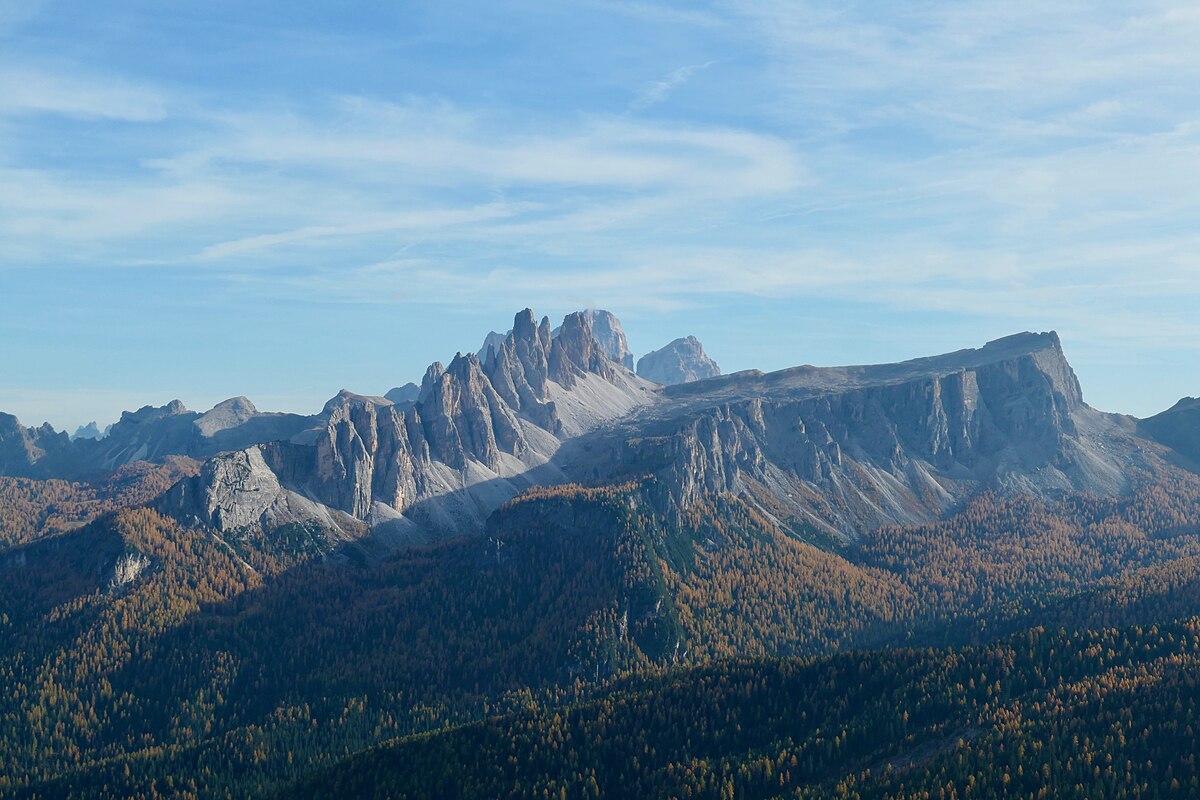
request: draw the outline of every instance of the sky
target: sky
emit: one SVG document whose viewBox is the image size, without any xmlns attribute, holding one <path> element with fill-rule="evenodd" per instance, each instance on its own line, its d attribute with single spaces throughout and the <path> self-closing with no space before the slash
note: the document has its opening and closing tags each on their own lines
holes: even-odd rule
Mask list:
<svg viewBox="0 0 1200 800">
<path fill-rule="evenodd" d="M 506 330 L 524 306 L 555 319 L 582 307 L 608 308 L 621 318 L 636 356 L 692 333 L 725 370 L 893 361 L 976 346 L 1018 330 L 1057 330 L 1093 407 L 1146 416 L 1200 391 L 1200 18 L 1195 4 L 1144 2 L 815 2 L 771 0 L 678 4 L 633 0 L 549 2 L 74 2 L 0 0 L 0 410 L 64 429 L 177 397 L 196 410 L 245 394 L 261 409 L 312 413 L 342 387 L 372 395 L 422 376 L 426 365 L 478 347 L 488 330 Z"/>
</svg>

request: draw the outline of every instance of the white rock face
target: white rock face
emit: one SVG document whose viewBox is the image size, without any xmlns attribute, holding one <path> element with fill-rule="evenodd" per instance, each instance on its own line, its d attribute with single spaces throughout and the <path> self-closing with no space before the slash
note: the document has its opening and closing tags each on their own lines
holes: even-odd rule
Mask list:
<svg viewBox="0 0 1200 800">
<path fill-rule="evenodd" d="M 120 556 L 114 565 L 112 577 L 109 586 L 110 592 L 120 591 L 137 580 L 140 575 L 151 565 L 150 559 L 141 553 L 131 552 Z"/>
<path fill-rule="evenodd" d="M 605 354 L 612 360 L 632 371 L 634 367 L 633 353 L 629 350 L 627 339 L 620 322 L 615 315 L 607 311 L 598 309 L 589 309 L 584 312 L 591 325 L 593 335 Z"/>
<path fill-rule="evenodd" d="M 648 353 L 637 361 L 637 374 L 645 379 L 666 385 L 674 385 L 702 380 L 719 376 L 721 371 L 718 365 L 705 353 L 702 344 L 693 336 L 688 336 L 673 341 L 661 349 Z"/>
<path fill-rule="evenodd" d="M 580 313 L 590 326 L 592 336 L 602 352 L 611 360 L 620 364 L 632 372 L 634 368 L 634 361 L 632 353 L 629 349 L 625 333 L 619 319 L 609 311 L 598 309 L 587 309 Z M 562 330 L 561 326 L 551 332 L 552 338 L 558 338 Z"/>
<path fill-rule="evenodd" d="M 282 487 L 276 475 L 266 464 L 259 446 L 207 461 L 202 475 L 210 488 L 204 499 L 202 520 L 222 530 L 229 530 L 256 524 L 279 499 L 282 493 Z"/>
</svg>

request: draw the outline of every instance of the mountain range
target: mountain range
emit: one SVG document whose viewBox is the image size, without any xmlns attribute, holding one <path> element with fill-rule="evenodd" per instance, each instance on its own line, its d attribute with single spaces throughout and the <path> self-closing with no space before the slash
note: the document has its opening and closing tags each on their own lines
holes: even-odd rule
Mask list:
<svg viewBox="0 0 1200 800">
<path fill-rule="evenodd" d="M 1130 476 L 1197 458 L 1195 400 L 1143 421 L 1089 408 L 1056 334 L 1019 334 L 972 349 L 890 365 L 832 368 L 803 366 L 767 374 L 751 371 L 661 385 L 634 374 L 621 323 L 607 311 L 571 313 L 556 330 L 525 309 L 502 339 L 489 338 L 486 355 L 468 354 L 429 367 L 419 387 L 412 383 L 380 397 L 341 391 L 315 416 L 262 413 L 247 398 L 233 398 L 200 415 L 176 403 L 125 413 L 102 439 L 72 439 L 49 428 L 25 429 L 11 416 L 0 417 L 0 471 L 27 477 L 90 478 L 138 461 L 177 455 L 205 461 L 200 474 L 177 485 L 158 505 L 169 516 L 226 531 L 252 526 L 266 530 L 289 524 L 317 525 L 348 541 L 368 537 L 385 548 L 477 532 L 495 509 L 529 487 L 562 483 L 612 483 L 651 474 L 659 480 L 658 511 L 676 515 L 703 496 L 731 493 L 746 498 L 785 528 L 851 541 L 862 528 L 934 521 L 985 489 L 1050 498 L 1076 491 L 1114 497 L 1130 490 Z M 691 336 L 641 359 L 643 365 L 684 342 L 704 368 L 703 350 Z"/>
<path fill-rule="evenodd" d="M 100 437 L 29 427 L 0 414 L 0 673 L 11 690 L 0 701 L 0 797 L 102 797 L 311 795 L 441 796 L 596 796 L 917 796 L 971 779 L 1003 786 L 996 753 L 1043 753 L 1046 731 L 1015 724 L 1028 702 L 1081 743 L 1062 757 L 1080 765 L 1095 735 L 1062 698 L 1082 684 L 1099 693 L 1121 683 L 1121 664 L 1096 652 L 1132 652 L 1143 675 L 1192 661 L 1200 591 L 1200 402 L 1190 398 L 1147 420 L 1090 408 L 1056 333 L 1021 333 L 964 350 L 892 364 L 722 373 L 690 336 L 634 361 L 618 318 L 603 310 L 576 311 L 556 326 L 524 309 L 508 330 L 378 397 L 341 390 L 315 415 L 263 413 L 241 396 L 196 413 L 179 402 L 127 412 Z M 1165 760 L 1186 783 L 1187 756 L 1154 738 L 1195 706 L 1185 683 L 1128 699 L 1147 724 L 1129 758 Z M 867 670 L 888 701 L 878 705 L 852 687 Z M 1007 761 L 1009 781 L 1044 764 L 1026 755 Z M 688 729 L 689 709 L 702 709 L 707 728 Z M 1111 797 L 1122 778 L 1105 774 L 1098 790 Z M 1170 642 L 1140 626 L 1173 625 Z M 1157 781 L 1156 772 L 1130 768 L 1130 780 Z"/>
</svg>

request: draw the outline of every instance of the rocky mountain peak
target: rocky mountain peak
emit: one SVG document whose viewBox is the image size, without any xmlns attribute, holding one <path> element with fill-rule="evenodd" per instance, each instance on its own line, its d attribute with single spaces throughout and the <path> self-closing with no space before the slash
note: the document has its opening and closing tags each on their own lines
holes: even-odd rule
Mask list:
<svg viewBox="0 0 1200 800">
<path fill-rule="evenodd" d="M 440 362 L 434 362 L 428 366 L 423 377 L 417 401 L 418 403 L 422 402 L 428 397 L 433 386 L 439 380 L 446 370 L 442 363 Z"/>
<path fill-rule="evenodd" d="M 505 340 L 512 332 L 511 329 L 508 334 L 504 334 L 494 331 L 489 332 L 485 338 L 482 345 L 477 353 L 481 360 L 486 363 L 497 352 L 502 348 Z"/>
<path fill-rule="evenodd" d="M 606 310 L 596 309 L 589 309 L 587 313 L 591 322 L 593 334 L 608 357 L 628 369 L 632 371 L 635 365 L 633 355 L 629 348 L 627 338 L 620 321 L 616 316 Z"/>
<path fill-rule="evenodd" d="M 1024 332 L 990 341 L 977 351 L 979 357 L 985 357 L 993 361 L 1005 361 L 1017 366 L 1024 359 L 1029 359 L 1034 369 L 1050 381 L 1054 391 L 1062 397 L 1068 409 L 1077 409 L 1084 405 L 1081 386 L 1063 351 L 1059 335 L 1054 331 L 1040 333 Z"/>
<path fill-rule="evenodd" d="M 420 387 L 414 383 L 410 382 L 398 387 L 394 387 L 383 396 L 394 404 L 398 406 L 415 403 L 420 394 Z"/>
<path fill-rule="evenodd" d="M 375 407 L 390 406 L 392 402 L 383 397 L 358 394 L 343 388 L 325 404 L 323 410 L 326 415 L 336 408 L 371 406 Z"/>
<path fill-rule="evenodd" d="M 414 401 L 400 408 L 389 399 L 366 397 L 342 390 L 327 406 L 315 425 L 288 441 L 267 441 L 237 456 L 263 473 L 252 488 L 270 487 L 271 497 L 245 500 L 266 525 L 301 519 L 323 523 L 314 502 L 391 531 L 398 536 L 410 536 L 416 520 L 437 531 L 478 525 L 491 509 L 531 483 L 533 472 L 555 471 L 549 461 L 563 441 L 654 399 L 648 386 L 612 362 L 594 336 L 589 316 L 582 311 L 566 316 L 557 337 L 552 337 L 549 318 L 537 319 L 529 308 L 515 314 L 511 333 L 482 360 L 476 353 L 457 353 L 447 367 L 437 362 L 428 367 Z M 181 518 L 243 520 L 244 514 L 217 516 L 209 509 L 238 507 L 240 488 L 219 483 L 228 470 L 212 468 L 164 500 L 163 508 Z M 273 484 L 264 469 L 277 476 Z"/>
<path fill-rule="evenodd" d="M 119 420 L 114 427 L 126 424 L 142 424 L 152 422 L 173 416 L 178 416 L 191 413 L 181 401 L 176 399 L 161 407 L 157 407 L 150 405 L 143 406 L 135 411 L 123 411 Z"/>
<path fill-rule="evenodd" d="M 527 340 L 536 337 L 538 323 L 531 308 L 526 308 L 515 314 L 511 335 L 519 339 Z"/>
<path fill-rule="evenodd" d="M 850 538 L 871 525 L 928 521 L 986 488 L 1048 496 L 1081 490 L 1110 495 L 1123 491 L 1123 467 L 1157 446 L 1142 439 L 1131 443 L 1129 427 L 1087 407 L 1055 333 L 1022 333 L 980 347 L 901 363 L 822 368 L 805 366 L 769 373 L 723 375 L 694 336 L 683 337 L 639 360 L 638 373 L 655 381 L 688 386 L 656 387 L 619 366 L 623 336 L 617 318 L 597 310 L 569 313 L 556 331 L 526 308 L 514 316 L 512 330 L 484 354 L 457 353 L 447 366 L 434 362 L 404 403 L 342 391 L 290 438 L 261 413 L 230 432 L 261 435 L 247 450 L 225 449 L 204 472 L 164 500 L 163 509 L 183 519 L 211 520 L 217 526 L 261 523 L 265 529 L 293 522 L 339 527 L 348 537 L 368 526 L 387 541 L 406 542 L 479 530 L 491 511 L 529 485 L 622 480 L 654 475 L 658 510 L 681 515 L 708 498 L 726 493 L 767 504 L 763 508 L 833 536 Z M 128 452 L 156 453 L 145 438 L 129 437 Z M 250 408 L 230 402 L 230 413 Z M 228 482 L 243 473 L 253 481 Z"/>
<path fill-rule="evenodd" d="M 593 373 L 610 380 L 613 375 L 612 363 L 593 334 L 589 315 L 585 312 L 573 312 L 564 318 L 557 337 L 553 337 L 549 361 L 549 374 L 555 382 L 567 388 L 574 387 L 577 377 L 585 373 Z"/>
<path fill-rule="evenodd" d="M 674 385 L 702 380 L 719 376 L 722 372 L 714 360 L 708 357 L 697 337 L 689 335 L 675 340 L 662 348 L 644 355 L 637 363 L 637 374 L 645 379 L 666 385 Z"/>
<path fill-rule="evenodd" d="M 582 313 L 587 319 L 591 327 L 591 332 L 603 353 L 610 359 L 633 371 L 634 361 L 632 353 L 629 349 L 625 333 L 619 319 L 609 311 L 601 309 L 586 309 Z M 552 331 L 552 338 L 556 338 L 561 334 L 561 327 Z"/>
<path fill-rule="evenodd" d="M 108 434 L 108 429 L 101 430 L 97 422 L 93 420 L 86 425 L 79 426 L 71 437 L 72 440 L 84 439 L 97 440 Z"/>
<path fill-rule="evenodd" d="M 58 432 L 48 422 L 37 428 L 26 428 L 15 415 L 0 412 L 0 474 L 24 477 L 34 477 L 41 474 L 40 461 L 47 456 L 69 448 L 70 444 L 69 435 L 65 432 Z"/>
<path fill-rule="evenodd" d="M 219 431 L 235 427 L 244 423 L 258 415 L 258 410 L 250 400 L 244 396 L 240 396 L 229 399 L 217 404 L 210 410 L 201 415 L 195 422 L 202 435 L 210 437 Z"/>
</svg>

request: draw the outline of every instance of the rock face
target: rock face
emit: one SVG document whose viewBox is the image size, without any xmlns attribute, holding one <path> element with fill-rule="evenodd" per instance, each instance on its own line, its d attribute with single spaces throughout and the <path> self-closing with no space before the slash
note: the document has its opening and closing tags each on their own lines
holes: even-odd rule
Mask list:
<svg viewBox="0 0 1200 800">
<path fill-rule="evenodd" d="M 431 364 L 411 405 L 398 405 L 386 398 L 363 397 L 344 391 L 328 402 L 315 425 L 287 441 L 268 442 L 211 459 L 200 476 L 178 484 L 163 498 L 162 509 L 176 516 L 222 529 L 312 521 L 336 525 L 345 532 L 347 520 L 370 524 L 381 538 L 397 543 L 477 529 L 492 510 L 527 486 L 566 479 L 552 461 L 561 444 L 656 398 L 650 386 L 609 359 L 593 336 L 587 314 L 568 314 L 557 337 L 552 337 L 548 318 L 539 322 L 528 309 L 516 315 L 512 331 L 484 362 L 476 354 L 457 354 L 448 366 Z"/>
<path fill-rule="evenodd" d="M 666 385 L 674 385 L 702 380 L 719 376 L 721 372 L 717 363 L 707 356 L 700 342 L 693 336 L 687 336 L 673 341 L 661 349 L 648 353 L 637 361 L 637 374 L 647 380 Z"/>
<path fill-rule="evenodd" d="M 562 464 L 568 474 L 598 474 L 613 479 L 655 475 L 663 512 L 678 515 L 703 496 L 730 493 L 750 498 L 786 526 L 853 540 L 861 530 L 891 523 L 913 523 L 934 520 L 984 489 L 1049 497 L 1081 491 L 1113 496 L 1126 491 L 1130 467 L 1154 468 L 1154 454 L 1144 450 L 1128 419 L 1097 412 L 1084 404 L 1080 388 L 1054 334 L 1024 334 L 990 343 L 983 348 L 893 365 L 838 368 L 805 367 L 769 374 L 741 373 L 702 383 L 667 387 L 665 401 L 594 437 Z"/>
<path fill-rule="evenodd" d="M 110 593 L 120 593 L 137 580 L 147 568 L 151 567 L 151 560 L 142 554 L 135 552 L 128 552 L 121 555 L 114 564 L 113 570 L 108 589 Z"/>
<path fill-rule="evenodd" d="M 613 361 L 632 371 L 634 367 L 634 360 L 621 324 L 618 318 L 607 310 L 593 309 L 587 309 L 583 313 L 590 324 L 593 336 L 603 352 Z M 559 332 L 555 330 L 553 334 L 556 338 Z"/>
<path fill-rule="evenodd" d="M 831 368 L 802 367 L 769 374 L 749 372 L 654 390 L 608 357 L 583 313 L 568 315 L 554 337 L 545 318 L 538 322 L 528 309 L 515 318 L 512 333 L 482 362 L 475 354 L 457 355 L 448 366 L 432 364 L 411 407 L 343 392 L 327 404 L 318 423 L 301 435 L 211 459 L 200 476 L 177 485 L 163 501 L 166 512 L 222 529 L 312 521 L 349 532 L 356 525 L 371 527 L 389 545 L 480 531 L 489 513 L 527 486 L 568 482 L 600 483 L 653 476 L 659 513 L 679 517 L 702 498 L 728 493 L 745 497 L 788 528 L 851 540 L 868 527 L 935 520 L 985 489 L 1050 497 L 1082 490 L 1111 496 L 1125 492 L 1131 468 L 1158 469 L 1160 451 L 1138 436 L 1131 420 L 1088 408 L 1055 334 L 1020 334 L 971 350 L 891 365 Z"/>
</svg>

